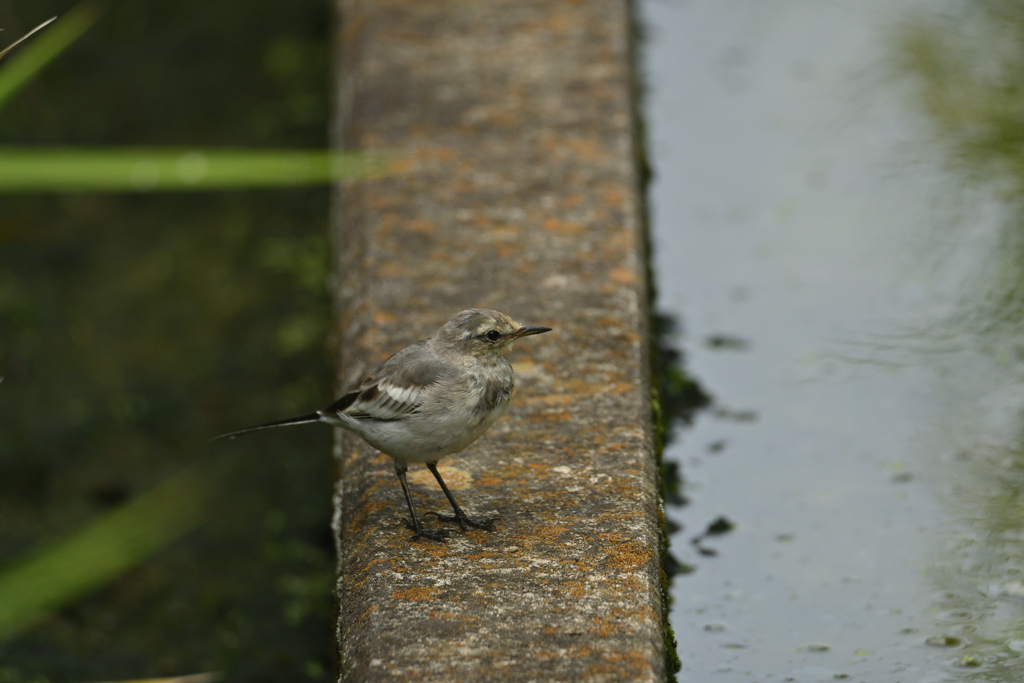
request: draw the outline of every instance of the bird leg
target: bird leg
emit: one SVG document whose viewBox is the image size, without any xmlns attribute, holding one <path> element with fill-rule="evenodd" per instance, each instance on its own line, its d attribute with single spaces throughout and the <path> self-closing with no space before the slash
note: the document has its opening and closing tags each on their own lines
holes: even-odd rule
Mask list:
<svg viewBox="0 0 1024 683">
<path fill-rule="evenodd" d="M 444 530 L 429 531 L 424 529 L 416 515 L 412 501 L 406 478 L 406 473 L 408 469 L 407 465 L 395 461 L 395 472 L 399 479 L 401 484 L 411 517 L 412 521 L 406 520 L 406 526 L 416 533 L 409 539 L 412 541 L 424 538 L 440 542 L 445 540 L 448 536 L 448 531 Z"/>
<path fill-rule="evenodd" d="M 464 531 L 469 527 L 489 531 L 493 530 L 493 523 L 496 518 L 484 519 L 474 519 L 467 516 L 460 507 L 443 480 L 438 470 L 436 462 L 428 462 L 426 465 L 438 482 L 451 505 L 454 511 L 454 515 L 442 515 L 433 511 L 426 513 L 436 516 L 440 521 L 449 522 L 458 522 Z"/>
</svg>

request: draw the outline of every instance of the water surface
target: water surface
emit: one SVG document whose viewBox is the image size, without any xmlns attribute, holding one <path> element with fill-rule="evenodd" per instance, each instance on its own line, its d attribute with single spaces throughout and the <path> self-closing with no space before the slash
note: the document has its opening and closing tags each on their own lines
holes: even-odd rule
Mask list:
<svg viewBox="0 0 1024 683">
<path fill-rule="evenodd" d="M 641 3 L 649 151 L 656 176 L 650 190 L 660 307 L 682 320 L 687 366 L 717 400 L 668 450 L 667 457 L 681 463 L 690 505 L 667 512 L 685 527 L 672 538 L 674 556 L 696 570 L 675 578 L 671 619 L 678 639 L 683 681 L 1024 681 L 1024 526 L 1021 515 L 1021 372 L 1013 321 L 993 321 L 992 291 L 1012 289 L 999 275 L 1017 202 L 943 143 L 943 121 L 937 121 L 919 46 L 958 25 L 958 40 L 970 42 L 969 24 L 954 21 L 963 8 L 939 2 L 690 1 L 650 0 Z M 691 542 L 723 516 L 734 530 Z"/>
</svg>

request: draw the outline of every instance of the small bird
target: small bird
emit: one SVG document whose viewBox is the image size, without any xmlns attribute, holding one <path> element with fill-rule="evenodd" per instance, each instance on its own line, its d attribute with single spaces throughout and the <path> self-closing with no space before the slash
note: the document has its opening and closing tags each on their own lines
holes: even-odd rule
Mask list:
<svg viewBox="0 0 1024 683">
<path fill-rule="evenodd" d="M 472 309 L 459 312 L 430 338 L 418 341 L 392 355 L 358 386 L 322 410 L 221 435 L 214 439 L 230 438 L 268 428 L 316 422 L 322 422 L 351 431 L 393 459 L 411 517 L 408 527 L 415 532 L 410 540 L 427 539 L 441 542 L 449 535 L 446 530 L 425 530 L 416 514 L 406 479 L 409 463 L 424 463 L 439 483 L 455 514 L 430 513 L 442 521 L 458 523 L 464 531 L 469 527 L 492 531 L 494 519 L 473 519 L 463 512 L 437 470 L 437 462 L 442 458 L 463 450 L 478 438 L 507 410 L 514 388 L 514 371 L 502 354 L 519 338 L 551 331 L 548 327 L 523 325 L 495 310 Z"/>
</svg>

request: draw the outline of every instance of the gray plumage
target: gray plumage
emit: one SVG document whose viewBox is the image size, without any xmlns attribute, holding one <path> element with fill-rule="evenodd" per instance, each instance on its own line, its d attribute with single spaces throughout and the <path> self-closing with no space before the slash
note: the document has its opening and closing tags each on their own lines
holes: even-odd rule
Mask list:
<svg viewBox="0 0 1024 683">
<path fill-rule="evenodd" d="M 454 517 L 438 516 L 442 520 L 489 529 L 493 520 L 474 521 L 463 513 L 437 472 L 436 464 L 441 458 L 461 451 L 482 435 L 508 408 L 514 388 L 513 369 L 501 353 L 521 337 L 547 332 L 551 328 L 522 325 L 503 313 L 482 309 L 470 309 L 459 313 L 429 338 L 412 344 L 391 356 L 369 377 L 326 408 L 310 414 L 278 421 L 223 435 L 216 438 L 228 438 L 267 428 L 314 422 L 324 422 L 358 434 L 371 445 L 394 459 L 397 474 L 403 486 L 417 538 L 425 537 L 440 540 L 446 533 L 424 531 L 415 514 L 405 479 L 408 464 L 424 462 L 439 481 L 455 512 Z"/>
</svg>

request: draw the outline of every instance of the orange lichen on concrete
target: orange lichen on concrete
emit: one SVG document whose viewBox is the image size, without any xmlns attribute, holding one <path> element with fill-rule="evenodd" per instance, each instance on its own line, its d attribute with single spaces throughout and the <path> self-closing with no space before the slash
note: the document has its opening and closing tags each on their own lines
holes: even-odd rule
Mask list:
<svg viewBox="0 0 1024 683">
<path fill-rule="evenodd" d="M 373 514 L 382 510 L 388 506 L 386 502 L 378 500 L 367 500 L 360 510 L 349 522 L 353 528 L 357 528 L 365 522 Z"/>
<path fill-rule="evenodd" d="M 574 416 L 571 412 L 565 411 L 550 411 L 548 412 L 538 413 L 527 418 L 527 421 L 532 423 L 541 422 L 569 422 L 573 420 Z"/>
<path fill-rule="evenodd" d="M 634 270 L 626 268 L 615 268 L 609 272 L 609 276 L 615 284 L 632 284 L 636 282 L 638 278 L 637 274 Z"/>
<path fill-rule="evenodd" d="M 431 233 L 436 230 L 436 226 L 434 222 L 430 220 L 421 218 L 414 218 L 404 223 L 405 229 L 410 232 L 423 233 Z"/>
<path fill-rule="evenodd" d="M 554 217 L 548 217 L 543 220 L 542 227 L 546 230 L 551 232 L 569 235 L 582 235 L 586 230 L 585 226 L 577 222 L 568 221 Z"/>
<path fill-rule="evenodd" d="M 429 613 L 431 617 L 438 619 L 445 620 L 451 619 L 455 617 L 455 614 L 452 612 L 443 612 L 434 610 Z"/>
<path fill-rule="evenodd" d="M 371 605 L 361 614 L 357 617 L 356 624 L 357 626 L 368 616 L 379 609 L 377 605 Z"/>
<path fill-rule="evenodd" d="M 626 196 L 626 189 L 619 186 L 609 186 L 604 189 L 603 196 L 603 200 L 610 206 L 617 208 L 621 207 L 624 203 Z"/>
<path fill-rule="evenodd" d="M 456 148 L 445 146 L 447 147 L 438 147 L 432 150 L 428 151 L 428 156 L 432 151 L 434 159 L 435 158 L 442 161 L 450 161 L 454 159 L 458 156 L 459 152 Z"/>
<path fill-rule="evenodd" d="M 398 317 L 393 312 L 381 310 L 377 310 L 373 312 L 373 320 L 376 325 L 383 325 L 396 322 Z"/>
<path fill-rule="evenodd" d="M 566 405 L 572 403 L 577 397 L 567 394 L 552 394 L 541 396 L 530 396 L 521 401 L 527 405 L 543 405 L 547 406 L 562 405 Z"/>
<path fill-rule="evenodd" d="M 574 153 L 578 155 L 583 161 L 599 161 L 605 152 L 605 151 L 596 141 L 589 139 L 568 140 L 567 143 Z"/>
<path fill-rule="evenodd" d="M 501 309 L 522 322 L 555 328 L 548 334 L 521 341 L 510 355 L 518 384 L 509 413 L 464 452 L 443 461 L 440 471 L 469 515 L 496 519 L 494 531 L 464 530 L 426 513 L 451 509 L 426 469 L 409 470 L 413 501 L 426 526 L 450 530 L 447 543 L 410 542 L 405 503 L 390 460 L 347 435 L 339 441 L 339 630 L 342 676 L 350 681 L 654 681 L 663 678 L 658 513 L 646 342 L 646 286 L 632 117 L 628 1 L 622 0 L 451 0 L 442 2 L 340 0 L 344 40 L 340 48 L 338 140 L 342 146 L 403 150 L 407 172 L 338 189 L 334 231 L 342 384 L 349 387 L 395 350 L 430 334 L 460 308 L 483 307 Z"/>
<path fill-rule="evenodd" d="M 587 198 L 586 196 L 581 193 L 573 193 L 563 197 L 560 201 L 560 205 L 562 209 L 573 209 L 583 205 Z"/>
<path fill-rule="evenodd" d="M 439 465 L 438 470 L 450 490 L 455 491 L 469 489 L 473 484 L 473 476 L 469 471 L 448 465 Z M 416 468 L 409 471 L 407 475 L 407 481 L 411 484 L 417 484 L 437 491 L 441 491 L 440 487 L 432 473 L 427 468 Z"/>
<path fill-rule="evenodd" d="M 395 591 L 390 594 L 393 600 L 429 600 L 434 598 L 439 592 L 439 588 L 432 586 L 424 586 Z"/>
</svg>

